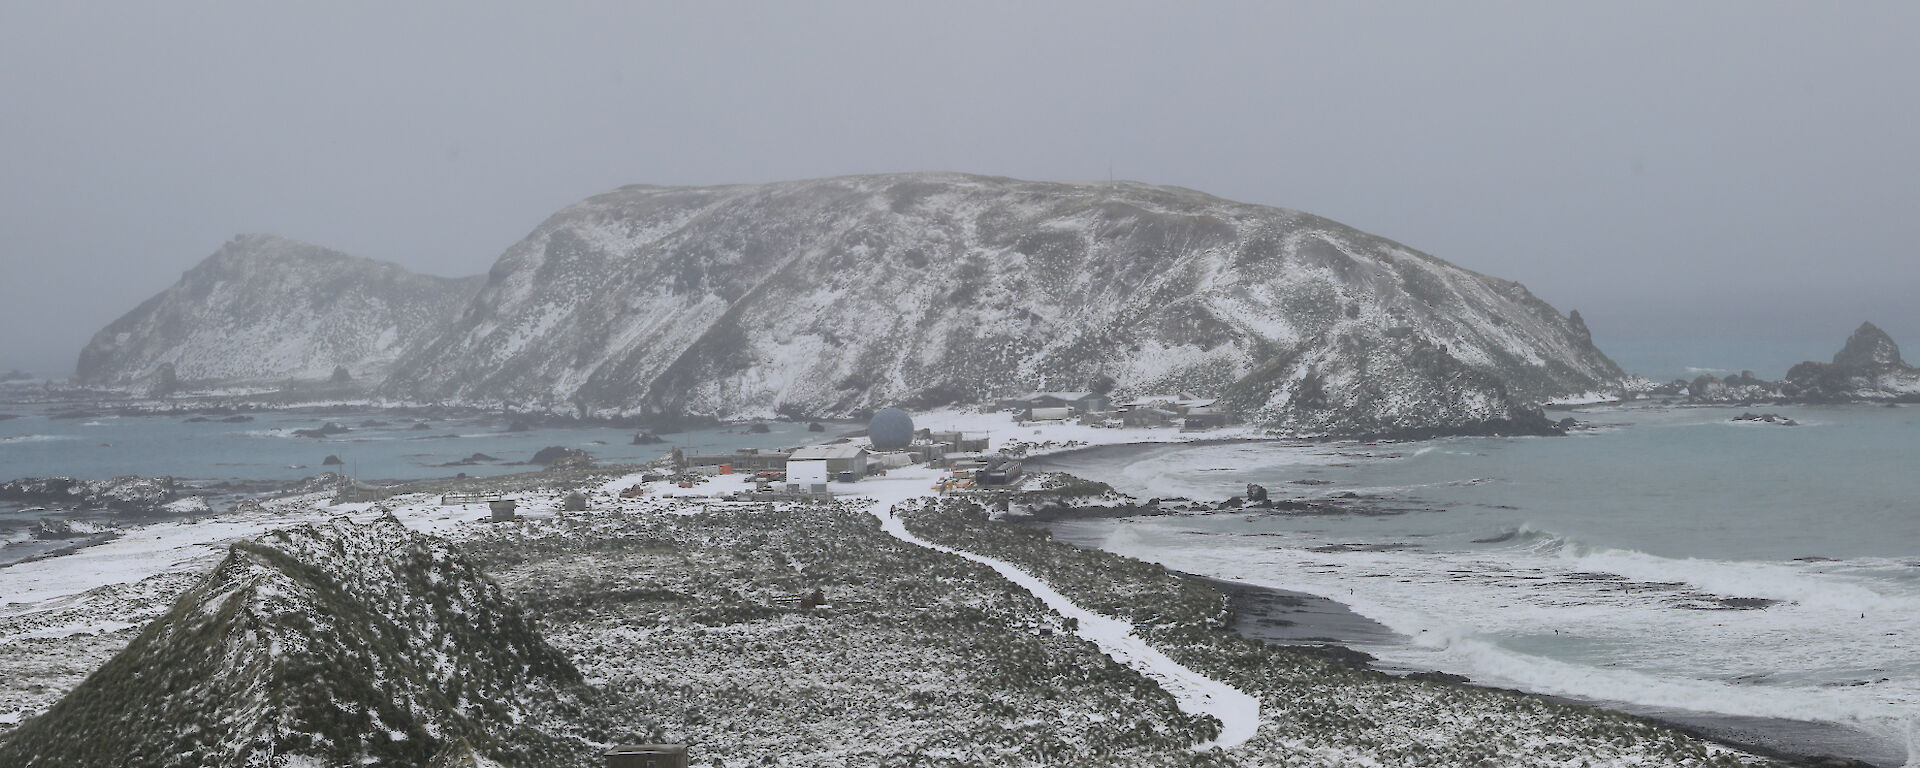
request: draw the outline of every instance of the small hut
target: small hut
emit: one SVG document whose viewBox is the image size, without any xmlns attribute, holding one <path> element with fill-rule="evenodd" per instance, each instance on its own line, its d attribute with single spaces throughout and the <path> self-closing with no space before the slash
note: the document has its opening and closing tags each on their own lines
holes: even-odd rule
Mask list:
<svg viewBox="0 0 1920 768">
<path fill-rule="evenodd" d="M 489 507 L 491 514 L 491 521 L 497 522 L 514 520 L 517 516 L 516 511 L 516 502 L 512 499 L 498 499 L 489 501 Z"/>
</svg>

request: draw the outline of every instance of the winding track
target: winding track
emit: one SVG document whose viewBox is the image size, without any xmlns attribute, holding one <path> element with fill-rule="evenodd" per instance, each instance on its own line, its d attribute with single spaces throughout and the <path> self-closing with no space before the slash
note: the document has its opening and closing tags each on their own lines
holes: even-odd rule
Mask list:
<svg viewBox="0 0 1920 768">
<path fill-rule="evenodd" d="M 1078 621 L 1077 635 L 1096 644 L 1106 655 L 1148 676 L 1173 696 L 1179 709 L 1190 714 L 1211 714 L 1223 725 L 1216 739 L 1195 745 L 1193 749 L 1202 751 L 1216 747 L 1232 749 L 1252 739 L 1259 726 L 1259 699 L 1177 663 L 1133 633 L 1128 622 L 1082 609 L 1042 580 L 1004 561 L 929 542 L 908 532 L 902 520 L 888 513 L 899 502 L 929 494 L 925 489 L 937 478 L 922 472 L 896 470 L 888 477 L 863 480 L 863 494 L 876 500 L 870 509 L 888 534 L 908 543 L 982 563 L 1035 595 L 1056 612 Z"/>
</svg>

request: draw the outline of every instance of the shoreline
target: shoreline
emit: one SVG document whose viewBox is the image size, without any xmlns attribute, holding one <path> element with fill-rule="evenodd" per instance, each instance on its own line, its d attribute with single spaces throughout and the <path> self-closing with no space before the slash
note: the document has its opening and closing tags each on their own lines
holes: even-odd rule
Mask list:
<svg viewBox="0 0 1920 768">
<path fill-rule="evenodd" d="M 1837 723 L 1733 715 L 1642 706 L 1633 703 L 1554 695 L 1476 683 L 1471 678 L 1437 670 L 1384 665 L 1360 647 L 1404 644 L 1406 638 L 1335 599 L 1315 594 L 1171 570 L 1178 577 L 1200 583 L 1226 594 L 1234 618 L 1230 630 L 1245 637 L 1276 645 L 1322 650 L 1327 654 L 1392 675 L 1413 677 L 1469 687 L 1514 689 L 1525 695 L 1623 713 L 1740 750 L 1796 765 L 1844 768 L 1851 765 L 1899 768 L 1907 763 L 1905 751 L 1862 730 Z M 1059 542 L 1083 549 L 1099 549 L 1097 543 L 1063 536 L 1045 521 L 1004 521 L 1045 530 Z"/>
</svg>

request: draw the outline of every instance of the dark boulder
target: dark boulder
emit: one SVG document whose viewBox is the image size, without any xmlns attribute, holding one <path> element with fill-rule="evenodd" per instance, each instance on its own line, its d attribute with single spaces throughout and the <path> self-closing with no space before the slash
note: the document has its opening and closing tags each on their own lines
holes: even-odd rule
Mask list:
<svg viewBox="0 0 1920 768">
<path fill-rule="evenodd" d="M 339 466 L 344 464 L 343 460 L 336 455 L 328 455 L 321 463 L 322 466 Z"/>
<path fill-rule="evenodd" d="M 531 459 L 531 463 L 553 467 L 563 465 L 576 465 L 584 460 L 590 464 L 591 458 L 584 450 L 559 446 L 550 446 L 537 451 Z"/>
<path fill-rule="evenodd" d="M 352 430 L 335 422 L 327 422 L 322 426 L 315 429 L 307 429 L 295 430 L 292 434 L 297 437 L 316 438 L 323 438 L 339 434 L 344 434 Z"/>
</svg>

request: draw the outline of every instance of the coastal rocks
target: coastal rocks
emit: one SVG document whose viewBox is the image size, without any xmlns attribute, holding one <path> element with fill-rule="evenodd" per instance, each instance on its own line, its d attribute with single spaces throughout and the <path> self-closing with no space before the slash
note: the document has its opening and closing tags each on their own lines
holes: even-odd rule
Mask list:
<svg viewBox="0 0 1920 768">
<path fill-rule="evenodd" d="M 651 432 L 642 431 L 637 433 L 632 437 L 631 445 L 644 445 L 665 444 L 667 441 Z"/>
<path fill-rule="evenodd" d="M 58 518 L 39 518 L 28 530 L 29 535 L 36 539 L 45 540 L 61 540 L 90 537 L 109 532 L 111 528 L 100 523 L 90 521 Z"/>
<path fill-rule="evenodd" d="M 1785 426 L 1799 426 L 1798 422 L 1793 419 L 1774 413 L 1756 414 L 1751 412 L 1747 412 L 1730 420 L 1738 422 L 1750 422 L 1774 424 Z"/>
<path fill-rule="evenodd" d="M 292 489 L 293 494 L 309 494 L 325 492 L 334 492 L 347 484 L 347 478 L 342 474 L 335 472 L 325 472 L 306 479 Z"/>
<path fill-rule="evenodd" d="M 503 460 L 484 453 L 477 452 L 463 459 L 436 465 L 442 467 L 474 466 L 482 463 L 499 462 Z"/>
<path fill-rule="evenodd" d="M 1762 402 L 1797 403 L 1920 402 L 1920 369 L 1906 365 L 1894 340 L 1881 329 L 1869 322 L 1856 329 L 1829 362 L 1807 361 L 1793 366 L 1781 381 L 1766 381 L 1747 371 L 1722 379 L 1706 374 L 1690 382 L 1682 382 L 1654 389 L 1653 394 L 1684 392 L 1689 402 L 1750 404 Z"/>
<path fill-rule="evenodd" d="M 329 421 L 319 428 L 294 430 L 291 434 L 296 437 L 311 438 L 324 438 L 339 434 L 349 433 L 350 429 L 337 423 Z"/>
<path fill-rule="evenodd" d="M 322 466 L 340 466 L 344 465 L 344 461 L 336 455 L 329 454 L 321 463 Z"/>
<path fill-rule="evenodd" d="M 1812 402 L 1896 401 L 1920 403 L 1920 370 L 1904 364 L 1897 345 L 1886 333 L 1871 323 L 1865 323 L 1850 336 L 1842 350 L 1834 355 L 1830 363 L 1804 362 L 1790 369 L 1782 386 L 1784 394 L 1797 399 Z"/>
<path fill-rule="evenodd" d="M 104 481 L 84 481 L 69 477 L 23 478 L 0 484 L 0 500 L 59 506 L 64 508 L 102 510 L 120 514 L 180 514 L 169 506 L 184 499 L 200 497 L 171 477 L 153 477 L 123 476 Z"/>
<path fill-rule="evenodd" d="M 529 461 L 533 464 L 545 465 L 548 469 L 563 469 L 592 466 L 591 456 L 584 450 L 559 446 L 550 446 L 537 451 Z"/>
<path fill-rule="evenodd" d="M 1831 364 L 1838 367 L 1851 367 L 1871 370 L 1893 368 L 1905 368 L 1898 346 L 1888 334 L 1868 321 L 1862 324 L 1848 339 L 1842 349 L 1833 356 Z"/>
</svg>

